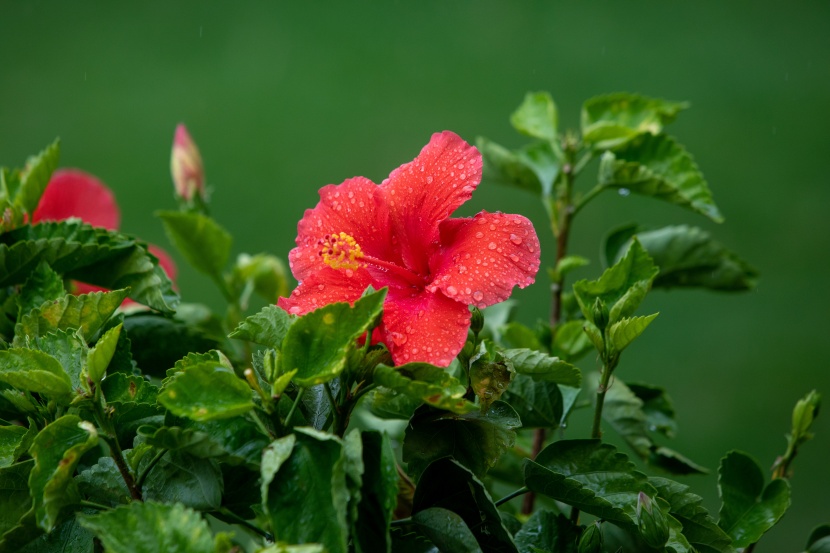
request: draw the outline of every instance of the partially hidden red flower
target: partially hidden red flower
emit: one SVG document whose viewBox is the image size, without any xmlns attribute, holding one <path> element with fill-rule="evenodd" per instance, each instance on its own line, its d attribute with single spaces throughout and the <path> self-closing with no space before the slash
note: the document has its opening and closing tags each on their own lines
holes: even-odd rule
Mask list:
<svg viewBox="0 0 830 553">
<path fill-rule="evenodd" d="M 94 176 L 77 169 L 62 169 L 54 172 L 32 216 L 32 223 L 44 221 L 57 221 L 73 218 L 77 218 L 90 225 L 116 231 L 120 223 L 120 212 L 113 193 L 107 186 Z M 159 259 L 159 263 L 171 280 L 175 280 L 177 273 L 176 265 L 165 251 L 154 245 L 149 245 L 148 250 Z M 80 294 L 104 290 L 104 288 L 75 281 L 75 291 Z M 133 300 L 125 300 L 125 304 L 131 304 Z"/>
<path fill-rule="evenodd" d="M 420 361 L 448 367 L 465 343 L 470 322 L 469 304 L 482 308 L 506 300 L 515 285 L 525 287 L 533 283 L 540 264 L 539 242 L 531 222 L 524 216 L 483 211 L 471 218 L 449 218 L 452 213 L 471 196 L 481 179 L 482 159 L 478 150 L 450 131 L 434 134 L 417 158 L 393 171 L 380 186 L 361 176 L 321 188 L 318 206 L 306 211 L 298 226 L 297 246 L 289 254 L 290 269 L 300 283 L 288 298 L 280 298 L 278 305 L 292 314 L 303 314 L 335 301 L 355 302 L 369 285 L 377 289 L 388 287 L 382 320 L 376 336 L 387 345 L 396 364 Z"/>
</svg>

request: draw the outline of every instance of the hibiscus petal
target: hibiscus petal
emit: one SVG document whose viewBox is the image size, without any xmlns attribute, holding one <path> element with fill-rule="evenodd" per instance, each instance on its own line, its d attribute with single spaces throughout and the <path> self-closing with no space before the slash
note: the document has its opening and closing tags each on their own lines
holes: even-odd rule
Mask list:
<svg viewBox="0 0 830 553">
<path fill-rule="evenodd" d="M 45 190 L 32 217 L 33 222 L 46 221 L 56 221 L 76 217 L 93 226 L 116 230 L 120 221 L 120 213 L 111 190 L 94 176 L 76 169 L 63 169 L 55 172 Z"/>
<path fill-rule="evenodd" d="M 425 362 L 444 367 L 448 366 L 461 350 L 467 338 L 471 315 L 467 306 L 438 293 L 424 292 L 415 296 L 390 289 L 384 307 L 383 319 L 384 341 L 389 349 L 396 365 L 412 362 Z"/>
<path fill-rule="evenodd" d="M 538 238 L 530 221 L 522 215 L 483 212 L 472 218 L 444 220 L 440 226 L 442 252 L 431 260 L 434 279 L 430 289 L 439 289 L 454 300 L 474 305 L 481 308 L 503 301 L 508 298 L 515 284 L 523 288 L 533 283 L 540 264 L 540 250 Z"/>
<path fill-rule="evenodd" d="M 331 303 L 340 302 L 347 302 L 352 303 L 357 300 L 371 283 L 368 273 L 363 269 L 354 270 L 349 277 L 341 271 L 326 267 L 310 275 L 297 286 L 288 298 L 279 298 L 277 305 L 292 314 L 302 315 Z"/>
<path fill-rule="evenodd" d="M 421 274 L 426 274 L 429 253 L 436 248 L 438 237 L 438 224 L 449 216 L 462 204 L 471 198 L 472 193 L 480 182 L 482 171 L 482 158 L 478 150 L 450 131 L 433 134 L 430 141 L 413 161 L 396 169 L 380 187 L 383 197 L 388 205 L 395 235 L 400 243 L 402 258 L 409 268 Z"/>
<path fill-rule="evenodd" d="M 320 190 L 320 201 L 315 208 L 307 210 L 298 225 L 297 247 L 289 253 L 289 262 L 293 275 L 302 282 L 310 275 L 327 267 L 320 256 L 320 241 L 325 235 L 343 232 L 353 237 L 364 253 L 384 259 L 390 258 L 389 228 L 388 217 L 385 206 L 378 199 L 378 187 L 370 180 L 363 177 L 356 177 L 345 181 L 339 185 L 327 185 Z"/>
</svg>

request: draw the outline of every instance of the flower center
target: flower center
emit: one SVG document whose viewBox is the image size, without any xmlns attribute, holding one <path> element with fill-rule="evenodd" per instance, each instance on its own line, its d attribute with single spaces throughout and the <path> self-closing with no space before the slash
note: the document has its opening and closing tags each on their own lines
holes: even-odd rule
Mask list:
<svg viewBox="0 0 830 553">
<path fill-rule="evenodd" d="M 321 248 L 320 254 L 324 262 L 331 267 L 335 269 L 349 269 L 353 270 L 358 269 L 361 265 L 357 260 L 362 259 L 364 255 L 359 245 L 352 236 L 344 232 L 328 235 L 319 241 Z"/>
</svg>

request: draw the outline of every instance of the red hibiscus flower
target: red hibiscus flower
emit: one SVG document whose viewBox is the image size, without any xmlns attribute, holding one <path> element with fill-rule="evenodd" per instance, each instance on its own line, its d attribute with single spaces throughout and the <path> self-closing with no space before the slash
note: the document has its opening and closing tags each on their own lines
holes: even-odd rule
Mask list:
<svg viewBox="0 0 830 553">
<path fill-rule="evenodd" d="M 37 223 L 41 221 L 57 221 L 73 218 L 78 218 L 90 225 L 116 231 L 120 222 L 120 211 L 111 190 L 94 176 L 76 169 L 62 169 L 54 172 L 32 216 L 32 222 Z M 159 259 L 159 263 L 171 279 L 175 280 L 177 269 L 174 262 L 166 252 L 154 245 L 149 245 L 148 250 Z M 103 288 L 83 283 L 75 282 L 76 293 L 85 293 L 104 290 Z M 125 304 L 133 304 L 132 300 L 125 300 Z"/>
<path fill-rule="evenodd" d="M 540 264 L 539 242 L 531 222 L 521 215 L 482 212 L 471 218 L 449 218 L 452 213 L 470 197 L 481 179 L 482 159 L 479 151 L 451 132 L 436 133 L 415 160 L 396 169 L 380 186 L 361 176 L 320 189 L 321 200 L 314 209 L 307 210 L 298 225 L 297 247 L 288 254 L 292 272 L 300 283 L 288 298 L 280 298 L 278 305 L 292 314 L 303 314 L 330 303 L 340 301 L 355 302 L 368 286 L 389 288 L 378 336 L 388 347 L 396 364 L 419 361 L 447 367 L 465 344 L 471 316 L 468 305 L 485 307 L 507 299 L 515 285 L 523 287 L 533 283 Z"/>
</svg>

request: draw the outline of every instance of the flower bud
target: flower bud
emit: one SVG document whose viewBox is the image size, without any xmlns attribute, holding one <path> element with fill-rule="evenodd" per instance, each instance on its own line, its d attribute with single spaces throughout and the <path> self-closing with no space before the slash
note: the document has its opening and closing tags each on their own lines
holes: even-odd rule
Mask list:
<svg viewBox="0 0 830 553">
<path fill-rule="evenodd" d="M 204 171 L 201 157 L 198 148 L 191 138 L 184 124 L 179 124 L 176 129 L 171 158 L 171 171 L 177 196 L 190 204 L 196 199 L 205 200 Z"/>
<path fill-rule="evenodd" d="M 484 317 L 482 313 L 478 307 L 472 306 L 471 324 L 470 328 L 475 335 L 479 334 L 483 328 L 484 324 Z"/>
<path fill-rule="evenodd" d="M 654 548 L 662 548 L 668 540 L 669 536 L 669 530 L 667 521 L 665 515 L 658 505 L 655 505 L 649 496 L 640 491 L 638 498 L 637 509 L 636 509 L 639 531 L 642 538 L 648 545 Z"/>
<path fill-rule="evenodd" d="M 600 522 L 596 521 L 584 529 L 580 538 L 578 546 L 578 553 L 602 553 L 602 538 Z"/>
<path fill-rule="evenodd" d="M 607 326 L 609 318 L 609 312 L 607 306 L 600 298 L 596 298 L 595 302 L 592 309 L 593 321 L 596 326 L 603 332 Z"/>
</svg>

